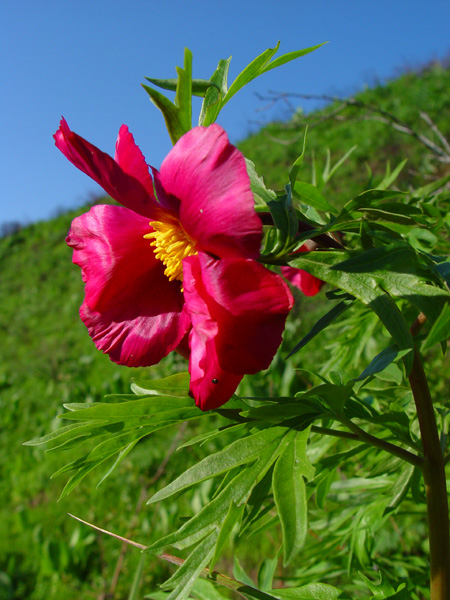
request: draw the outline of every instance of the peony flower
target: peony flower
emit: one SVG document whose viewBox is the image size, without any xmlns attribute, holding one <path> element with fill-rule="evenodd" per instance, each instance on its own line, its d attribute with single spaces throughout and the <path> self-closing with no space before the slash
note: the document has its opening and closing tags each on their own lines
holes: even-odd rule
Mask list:
<svg viewBox="0 0 450 600">
<path fill-rule="evenodd" d="M 295 268 L 290 266 L 281 266 L 281 274 L 293 285 L 302 291 L 303 294 L 307 296 L 315 296 L 320 290 L 325 282 L 308 273 L 304 270 Z M 303 244 L 297 252 L 304 252 L 309 250 L 306 244 Z"/>
<path fill-rule="evenodd" d="M 282 278 L 257 262 L 262 236 L 262 225 L 256 214 L 244 157 L 229 141 L 221 126 L 196 127 L 180 138 L 163 162 L 160 171 L 153 169 L 153 180 L 143 155 L 125 125 L 120 128 L 114 159 L 71 131 L 63 118 L 55 137 L 56 145 L 72 163 L 102 186 L 104 190 L 123 206 L 99 205 L 74 220 L 66 241 L 73 250 L 73 262 L 81 267 L 86 294 L 79 313 L 97 347 L 117 363 L 133 367 L 154 365 L 174 349 L 189 358 L 190 391 L 201 410 L 217 408 L 229 400 L 244 374 L 255 373 L 268 367 L 281 341 L 286 318 L 293 304 L 291 293 Z"/>
</svg>

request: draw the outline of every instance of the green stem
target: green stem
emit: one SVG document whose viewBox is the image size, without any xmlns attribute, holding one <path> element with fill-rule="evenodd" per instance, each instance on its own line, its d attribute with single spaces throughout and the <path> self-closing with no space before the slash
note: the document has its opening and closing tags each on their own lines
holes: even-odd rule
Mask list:
<svg viewBox="0 0 450 600">
<path fill-rule="evenodd" d="M 389 453 L 402 459 L 416 467 L 422 467 L 423 459 L 415 454 L 411 452 L 366 432 L 352 421 L 344 416 L 340 415 L 334 417 L 338 420 L 357 436 L 359 440 L 363 441 L 371 445 L 379 448 Z"/>
<path fill-rule="evenodd" d="M 450 543 L 448 502 L 446 484 L 445 466 L 431 395 L 419 352 L 415 347 L 413 366 L 409 379 L 416 407 L 421 434 L 424 455 L 422 469 L 426 492 L 429 530 L 430 558 L 430 571 L 431 575 L 430 588 L 430 600 L 450 600 Z"/>
</svg>

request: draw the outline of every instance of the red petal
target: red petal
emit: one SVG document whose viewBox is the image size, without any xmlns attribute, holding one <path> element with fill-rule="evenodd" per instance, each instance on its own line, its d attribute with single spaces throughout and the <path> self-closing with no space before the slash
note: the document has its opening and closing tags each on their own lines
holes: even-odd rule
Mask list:
<svg viewBox="0 0 450 600">
<path fill-rule="evenodd" d="M 184 260 L 184 292 L 186 303 L 186 311 L 190 314 L 194 330 L 198 328 L 200 323 L 206 339 L 213 339 L 219 365 L 223 370 L 239 375 L 257 372 L 268 367 L 281 341 L 286 318 L 293 304 L 293 300 L 287 286 L 279 276 L 269 271 L 256 261 L 238 258 L 217 260 L 202 253 Z"/>
<path fill-rule="evenodd" d="M 179 199 L 179 216 L 181 224 L 190 237 L 198 242 L 198 249 L 220 257 L 238 256 L 257 257 L 259 253 L 262 234 L 262 225 L 254 210 L 254 201 L 243 155 L 229 143 L 226 133 L 219 125 L 215 124 L 208 127 L 196 127 L 181 137 L 170 152 L 161 166 L 159 182 L 164 189 L 167 198 Z"/>
<path fill-rule="evenodd" d="M 132 175 L 122 168 L 115 160 L 70 130 L 66 121 L 62 119 L 58 130 L 54 136 L 56 146 L 75 166 L 94 180 L 113 198 L 124 206 L 138 213 L 154 220 L 158 218 L 159 209 L 152 195 L 148 190 L 148 182 L 144 181 L 141 164 Z M 132 142 L 129 138 L 124 142 L 117 142 L 125 147 L 118 151 L 127 170 L 132 170 L 132 164 L 136 165 L 141 162 L 137 155 L 141 151 L 136 147 L 131 151 Z M 125 159 L 126 152 L 128 155 Z"/>
<path fill-rule="evenodd" d="M 126 125 L 121 125 L 116 143 L 116 147 L 115 160 L 120 166 L 124 172 L 138 180 L 145 189 L 149 198 L 154 199 L 153 182 L 149 172 L 149 168 L 140 149 L 136 144 L 133 136 Z"/>
<path fill-rule="evenodd" d="M 197 405 L 202 410 L 209 410 L 217 408 L 225 403 L 231 398 L 243 376 L 225 372 L 219 365 L 214 339 L 217 334 L 218 326 L 211 318 L 207 305 L 203 296 L 204 292 L 201 281 L 201 270 L 199 261 L 194 256 L 192 261 L 184 261 L 184 293 L 190 300 L 190 312 L 193 326 L 189 336 L 190 354 L 189 370 L 191 375 L 190 388 Z"/>
<path fill-rule="evenodd" d="M 142 236 L 149 231 L 147 219 L 123 207 L 99 205 L 74 220 L 67 238 L 67 244 L 74 249 L 73 262 L 80 266 L 85 284 L 85 300 L 80 310 L 80 315 L 97 347 L 109 355 L 114 362 L 131 366 L 147 366 L 159 362 L 161 358 L 176 348 L 189 328 L 189 319 L 183 311 L 183 298 L 178 281 L 170 282 L 163 272 L 165 267 L 155 257 L 148 241 Z"/>
<path fill-rule="evenodd" d="M 293 285 L 302 291 L 305 296 L 313 296 L 317 294 L 325 283 L 321 280 L 303 270 L 288 266 L 282 266 L 281 271 L 282 275 Z M 306 252 L 310 250 L 305 243 L 295 253 Z"/>
<path fill-rule="evenodd" d="M 303 270 L 288 266 L 282 266 L 281 271 L 282 275 L 293 285 L 302 291 L 305 296 L 313 296 L 318 293 L 324 284 L 325 283 L 321 280 Z"/>
</svg>

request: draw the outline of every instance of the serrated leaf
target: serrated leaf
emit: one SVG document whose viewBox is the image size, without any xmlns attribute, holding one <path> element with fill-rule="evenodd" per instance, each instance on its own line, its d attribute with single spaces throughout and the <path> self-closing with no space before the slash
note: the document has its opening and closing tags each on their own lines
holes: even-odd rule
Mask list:
<svg viewBox="0 0 450 600">
<path fill-rule="evenodd" d="M 307 530 L 307 504 L 305 484 L 303 476 L 311 476 L 313 470 L 306 456 L 306 441 L 309 435 L 309 429 L 297 433 L 295 442 L 288 445 L 276 462 L 273 474 L 273 485 L 274 499 L 282 526 L 284 555 L 284 566 L 290 564 L 299 553 L 304 544 Z"/>
</svg>

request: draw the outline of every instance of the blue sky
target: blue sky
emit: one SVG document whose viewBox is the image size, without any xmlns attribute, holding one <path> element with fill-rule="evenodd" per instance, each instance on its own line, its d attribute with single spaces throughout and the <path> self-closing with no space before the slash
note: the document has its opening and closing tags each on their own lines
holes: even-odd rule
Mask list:
<svg viewBox="0 0 450 600">
<path fill-rule="evenodd" d="M 261 103 L 254 94 L 275 90 L 301 93 L 349 95 L 364 87 L 394 76 L 402 69 L 416 66 L 450 53 L 450 2 L 446 0 L 224 0 L 40 0 L 3 0 L 0 4 L 1 41 L 0 70 L 2 89 L 0 100 L 2 143 L 0 147 L 0 223 L 18 220 L 25 223 L 46 219 L 60 209 L 75 207 L 101 191 L 96 184 L 70 164 L 54 146 L 52 136 L 63 114 L 72 129 L 105 151 L 113 154 L 115 141 L 120 125 L 126 122 L 150 164 L 158 167 L 171 146 L 162 117 L 140 86 L 145 77 L 174 77 L 176 65 L 182 65 L 184 46 L 192 49 L 194 77 L 209 78 L 221 58 L 233 57 L 230 69 L 230 82 L 257 54 L 281 41 L 280 54 L 325 42 L 329 43 L 315 52 L 257 79 L 229 102 L 219 121 L 235 143 L 256 127 L 251 121 L 284 116 L 280 108 L 258 113 Z"/>
</svg>

